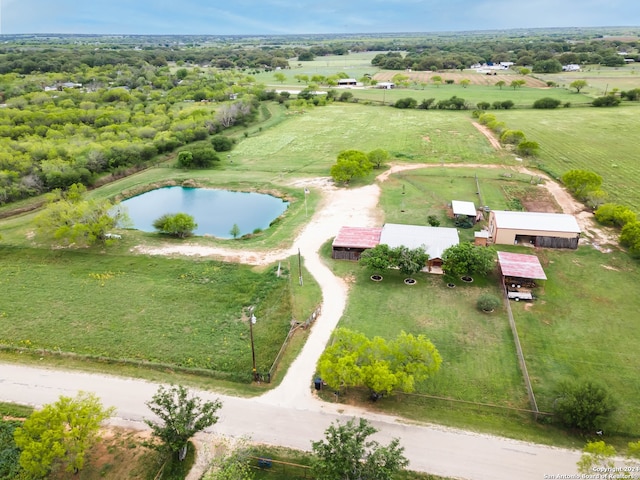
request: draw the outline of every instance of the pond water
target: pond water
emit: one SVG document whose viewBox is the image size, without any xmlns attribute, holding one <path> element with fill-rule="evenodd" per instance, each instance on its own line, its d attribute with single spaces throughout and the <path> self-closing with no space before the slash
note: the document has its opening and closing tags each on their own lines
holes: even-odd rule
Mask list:
<svg viewBox="0 0 640 480">
<path fill-rule="evenodd" d="M 120 205 L 125 207 L 135 229 L 148 232 L 154 232 L 153 221 L 165 214 L 186 213 L 193 216 L 198 226 L 193 234 L 200 235 L 210 235 L 220 238 L 232 238 L 230 231 L 235 223 L 240 229 L 240 236 L 253 232 L 257 229 L 267 229 L 271 222 L 285 212 L 289 203 L 271 195 L 254 193 L 200 188 L 172 187 L 163 187 L 122 201 Z"/>
</svg>

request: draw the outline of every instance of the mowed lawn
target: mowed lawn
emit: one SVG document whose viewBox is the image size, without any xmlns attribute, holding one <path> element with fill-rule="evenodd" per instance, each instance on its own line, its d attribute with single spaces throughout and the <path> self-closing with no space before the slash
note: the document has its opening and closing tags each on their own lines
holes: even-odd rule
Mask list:
<svg viewBox="0 0 640 480">
<path fill-rule="evenodd" d="M 544 410 L 552 409 L 555 398 L 554 389 L 562 380 L 593 380 L 605 386 L 612 394 L 619 406 L 614 418 L 614 431 L 640 436 L 640 383 L 636 374 L 640 369 L 640 355 L 637 348 L 640 343 L 640 299 L 638 292 L 640 273 L 637 264 L 622 252 L 602 253 L 587 246 L 574 251 L 539 250 L 535 252 L 541 260 L 548 278 L 538 300 L 532 304 L 512 304 L 527 364 L 540 407 Z"/>
<path fill-rule="evenodd" d="M 243 381 L 250 379 L 251 355 L 247 317 L 243 315 L 243 307 L 255 304 L 257 320 L 254 330 L 258 370 L 264 373 L 268 370 L 288 332 L 292 316 L 290 275 L 276 278 L 275 267 L 258 271 L 246 266 L 213 262 L 142 256 L 112 255 L 82 251 L 55 251 L 1 246 L 0 251 L 0 287 L 2 294 L 0 305 L 0 345 L 66 352 L 117 359 L 128 359 L 209 370 L 220 377 Z M 283 262 L 284 272 L 288 271 L 288 262 Z"/>
<path fill-rule="evenodd" d="M 355 149 L 367 152 L 379 148 L 389 151 L 393 158 L 413 162 L 459 162 L 492 163 L 500 160 L 485 138 L 473 127 L 470 112 L 450 112 L 415 110 L 401 110 L 390 107 L 375 107 L 343 103 L 336 103 L 329 106 L 306 109 L 303 113 L 290 112 L 288 119 L 261 134 L 244 139 L 232 152 L 235 171 L 260 171 L 276 177 L 280 175 L 306 175 L 327 176 L 339 152 L 348 149 Z"/>
<path fill-rule="evenodd" d="M 610 201 L 619 202 L 640 212 L 640 168 L 636 138 L 638 134 L 640 104 L 624 102 L 621 106 L 614 108 L 575 108 L 552 110 L 514 110 L 497 112 L 496 116 L 499 121 L 504 121 L 509 129 L 522 130 L 528 139 L 538 142 L 540 146 L 539 158 L 533 161 L 533 166 L 538 163 L 558 177 L 572 169 L 583 169 L 596 172 L 603 177 L 603 189 L 608 193 Z"/>
</svg>

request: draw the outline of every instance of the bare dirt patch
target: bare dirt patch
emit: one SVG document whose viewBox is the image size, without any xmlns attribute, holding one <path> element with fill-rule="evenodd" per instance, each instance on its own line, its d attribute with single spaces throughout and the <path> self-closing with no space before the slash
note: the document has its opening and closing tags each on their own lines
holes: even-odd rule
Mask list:
<svg viewBox="0 0 640 480">
<path fill-rule="evenodd" d="M 483 134 L 489 141 L 493 148 L 497 150 L 501 150 L 502 146 L 498 139 L 497 139 L 492 131 L 487 127 L 476 122 L 472 122 L 473 126 Z"/>
</svg>

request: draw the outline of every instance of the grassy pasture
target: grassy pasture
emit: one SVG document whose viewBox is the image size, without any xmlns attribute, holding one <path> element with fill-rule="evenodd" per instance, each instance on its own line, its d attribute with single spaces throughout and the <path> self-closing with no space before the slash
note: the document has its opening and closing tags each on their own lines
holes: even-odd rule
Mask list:
<svg viewBox="0 0 640 480">
<path fill-rule="evenodd" d="M 603 189 L 609 193 L 609 200 L 627 205 L 640 212 L 640 165 L 637 160 L 638 154 L 634 139 L 637 135 L 637 118 L 640 111 L 640 105 L 624 103 L 620 107 L 608 109 L 604 108 L 562 109 L 547 111 L 530 110 L 526 111 L 511 110 L 499 112 L 496 118 L 505 122 L 508 128 L 522 130 L 528 138 L 540 143 L 540 153 L 537 161 L 557 177 L 571 169 L 584 169 L 594 171 L 603 177 Z"/>
<path fill-rule="evenodd" d="M 640 311 L 640 299 L 637 294 L 637 286 L 640 282 L 640 272 L 636 264 L 621 252 L 604 254 L 592 248 L 583 247 L 576 251 L 567 252 L 548 250 L 537 251 L 548 277 L 541 300 L 531 304 L 512 304 L 528 368 L 540 408 L 546 410 L 552 408 L 555 397 L 553 390 L 559 381 L 566 380 L 595 380 L 608 388 L 618 403 L 611 430 L 636 436 L 640 435 L 640 405 L 637 400 L 640 396 L 640 384 L 637 380 L 637 372 L 640 367 L 640 357 L 637 346 L 640 341 L 640 319 L 636 312 Z"/>
<path fill-rule="evenodd" d="M 514 89 L 506 86 L 501 89 L 495 86 L 470 85 L 466 87 L 457 84 L 436 86 L 431 84 L 424 87 L 397 88 L 390 90 L 377 89 L 373 88 L 348 90 L 357 98 L 361 100 L 391 104 L 395 103 L 398 99 L 410 97 L 416 99 L 419 104 L 423 100 L 433 98 L 437 101 L 447 99 L 456 96 L 464 99 L 473 106 L 480 102 L 486 102 L 505 101 L 510 100 L 514 102 L 516 108 L 530 108 L 537 99 L 547 97 L 555 98 L 564 102 L 570 102 L 574 104 L 585 104 L 591 101 L 590 97 L 560 88 L 532 88 L 526 87 Z M 494 112 L 498 115 L 501 111 Z"/>
<path fill-rule="evenodd" d="M 451 112 L 393 109 L 389 107 L 374 108 L 362 105 L 338 103 L 327 107 L 318 107 L 307 110 L 301 114 L 290 114 L 291 118 L 258 135 L 250 137 L 240 143 L 232 153 L 235 172 L 262 172 L 277 179 L 287 176 L 313 175 L 326 176 L 340 151 L 353 148 L 365 151 L 381 148 L 388 150 L 392 156 L 405 161 L 442 163 L 457 162 L 492 163 L 500 160 L 487 141 L 473 126 L 468 112 Z"/>
<path fill-rule="evenodd" d="M 251 375 L 251 354 L 247 319 L 242 310 L 243 306 L 256 305 L 255 315 L 259 318 L 254 330 L 258 370 L 264 373 L 268 370 L 289 330 L 291 317 L 303 318 L 311 312 L 292 312 L 292 286 L 289 274 L 277 279 L 274 267 L 259 271 L 243 266 L 216 262 L 123 255 L 108 255 L 85 251 L 53 251 L 2 246 L 0 250 L 3 299 L 11 299 L 2 305 L 0 315 L 1 345 L 31 349 L 43 349 L 116 359 L 132 360 L 208 370 L 221 377 L 244 381 Z M 317 286 L 310 278 L 308 290 L 318 293 Z M 298 301 L 299 308 L 308 308 L 307 301 Z M 290 270 L 289 262 L 283 262 L 285 273 Z"/>
<path fill-rule="evenodd" d="M 621 67 L 607 67 L 596 65 L 588 65 L 583 67 L 581 71 L 575 72 L 563 72 L 555 74 L 536 74 L 536 76 L 545 81 L 555 81 L 559 86 L 569 88 L 570 83 L 576 80 L 586 80 L 589 84 L 582 92 L 590 96 L 595 97 L 603 95 L 607 92 L 610 93 L 616 88 L 622 91 L 640 87 L 640 67 L 636 64 L 632 64 Z"/>
</svg>

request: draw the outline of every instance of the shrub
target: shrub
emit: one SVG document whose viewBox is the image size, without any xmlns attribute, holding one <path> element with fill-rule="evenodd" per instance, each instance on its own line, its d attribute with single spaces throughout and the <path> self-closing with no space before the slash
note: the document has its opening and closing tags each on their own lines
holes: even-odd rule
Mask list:
<svg viewBox="0 0 640 480">
<path fill-rule="evenodd" d="M 522 141 L 517 145 L 516 151 L 519 155 L 526 156 L 534 156 L 538 154 L 539 148 L 539 144 L 534 141 Z"/>
<path fill-rule="evenodd" d="M 521 143 L 521 142 L 525 140 L 525 135 L 522 131 L 516 130 L 505 130 L 500 137 L 500 141 L 504 144 L 508 144 L 517 145 Z"/>
<path fill-rule="evenodd" d="M 558 397 L 555 402 L 554 412 L 559 423 L 568 428 L 583 431 L 593 431 L 602 428 L 616 408 L 614 401 L 607 390 L 602 386 L 589 381 L 585 381 L 581 383 L 565 382 L 560 385 L 558 391 Z"/>
<path fill-rule="evenodd" d="M 223 135 L 216 135 L 211 138 L 211 144 L 214 150 L 217 152 L 231 151 L 233 147 L 233 140 Z"/>
<path fill-rule="evenodd" d="M 423 109 L 427 110 L 427 109 L 431 108 L 432 104 L 435 102 L 435 98 L 430 98 L 428 99 L 423 99 L 421 103 L 419 104 L 417 108 L 419 109 Z"/>
<path fill-rule="evenodd" d="M 492 311 L 499 307 L 501 303 L 500 299 L 494 295 L 490 294 L 483 294 L 478 298 L 477 303 L 477 307 L 479 310 L 487 312 Z"/>
<path fill-rule="evenodd" d="M 191 235 L 197 226 L 193 217 L 185 213 L 178 213 L 176 214 L 164 214 L 153 222 L 153 227 L 163 233 L 180 238 L 184 238 Z"/>
<path fill-rule="evenodd" d="M 596 220 L 603 225 L 620 227 L 624 227 L 626 224 L 638 221 L 636 213 L 626 206 L 612 203 L 607 203 L 602 205 L 596 210 L 595 215 Z"/>
<path fill-rule="evenodd" d="M 484 102 L 481 102 L 477 103 L 477 108 L 480 110 L 487 110 L 490 108 L 491 104 L 488 102 L 482 101 Z"/>
<path fill-rule="evenodd" d="M 624 246 L 629 247 L 629 252 L 632 256 L 636 257 L 640 257 L 640 222 L 635 222 L 627 223 L 622 229 L 620 237 L 620 243 Z"/>
<path fill-rule="evenodd" d="M 501 102 L 501 107 L 504 109 L 510 109 L 514 107 L 514 102 L 510 100 L 506 100 L 506 101 Z"/>
<path fill-rule="evenodd" d="M 562 103 L 560 100 L 548 97 L 544 97 L 537 100 L 533 103 L 533 108 L 538 109 L 554 109 L 558 107 Z"/>
<path fill-rule="evenodd" d="M 406 109 L 412 109 L 417 107 L 417 102 L 414 98 L 408 97 L 409 98 L 400 99 L 395 102 L 394 106 L 395 108 Z"/>
<path fill-rule="evenodd" d="M 621 103 L 620 99 L 612 95 L 606 95 L 608 96 L 599 97 L 592 101 L 592 105 L 595 107 L 610 107 L 617 106 Z"/>
<path fill-rule="evenodd" d="M 433 215 L 429 215 L 427 218 L 427 223 L 431 226 L 437 227 L 440 226 L 441 223 L 437 216 Z"/>
</svg>

